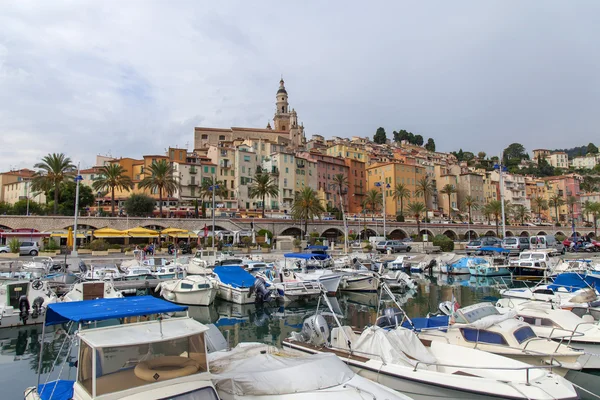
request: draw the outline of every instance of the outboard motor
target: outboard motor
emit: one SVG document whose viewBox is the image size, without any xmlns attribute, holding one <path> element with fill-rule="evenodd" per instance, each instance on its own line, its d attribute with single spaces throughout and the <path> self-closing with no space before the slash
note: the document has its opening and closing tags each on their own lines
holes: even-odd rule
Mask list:
<svg viewBox="0 0 600 400">
<path fill-rule="evenodd" d="M 41 297 L 37 297 L 33 302 L 31 315 L 33 319 L 36 319 L 41 313 L 44 301 L 45 300 Z"/>
<path fill-rule="evenodd" d="M 329 327 L 325 318 L 321 315 L 315 315 L 308 318 L 304 321 L 301 333 L 298 336 L 298 340 L 311 344 L 315 346 L 321 346 L 328 342 L 330 332 Z"/>
<path fill-rule="evenodd" d="M 82 274 L 85 274 L 87 271 L 87 267 L 84 261 L 82 260 L 80 260 L 79 263 L 79 269 Z"/>
<path fill-rule="evenodd" d="M 376 319 L 376 326 L 383 328 L 394 328 L 400 326 L 402 322 L 404 315 L 402 311 L 396 308 L 387 308 L 383 310 L 382 316 Z"/>
<path fill-rule="evenodd" d="M 255 293 L 255 303 L 271 302 L 271 291 L 267 288 L 265 280 L 261 277 L 256 277 L 253 286 L 253 290 Z"/>
<path fill-rule="evenodd" d="M 454 302 L 450 301 L 443 301 L 438 305 L 438 309 L 441 315 L 451 316 L 454 311 Z"/>
<path fill-rule="evenodd" d="M 25 295 L 21 295 L 19 299 L 19 308 L 20 312 L 19 316 L 25 326 L 29 315 L 30 303 Z"/>
</svg>

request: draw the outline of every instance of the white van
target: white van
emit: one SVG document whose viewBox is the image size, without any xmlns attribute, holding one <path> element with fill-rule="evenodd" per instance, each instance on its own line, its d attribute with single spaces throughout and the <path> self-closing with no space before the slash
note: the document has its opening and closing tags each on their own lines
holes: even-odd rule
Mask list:
<svg viewBox="0 0 600 400">
<path fill-rule="evenodd" d="M 540 235 L 536 236 L 532 236 L 529 238 L 530 246 L 530 250 L 539 249 L 553 249 L 554 253 L 558 253 L 565 254 L 565 249 L 563 243 L 559 241 L 552 235 Z"/>
</svg>

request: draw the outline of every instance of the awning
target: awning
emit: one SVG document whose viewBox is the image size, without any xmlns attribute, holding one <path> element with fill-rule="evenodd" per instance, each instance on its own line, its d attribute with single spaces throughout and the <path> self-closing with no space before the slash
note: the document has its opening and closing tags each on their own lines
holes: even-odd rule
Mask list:
<svg viewBox="0 0 600 400">
<path fill-rule="evenodd" d="M 184 229 L 176 228 L 169 227 L 161 231 L 161 235 L 167 235 L 172 236 L 176 234 L 185 233 L 187 234 L 189 231 Z"/>
<path fill-rule="evenodd" d="M 45 322 L 46 326 L 64 323 L 70 321 L 78 322 L 91 321 L 98 321 L 119 318 L 185 311 L 188 307 L 178 305 L 150 296 L 138 296 L 134 297 L 116 298 L 88 300 L 73 302 L 50 303 L 47 308 Z"/>
<path fill-rule="evenodd" d="M 160 233 L 154 230 L 138 226 L 138 227 L 126 230 L 124 232 L 131 237 L 139 237 L 143 238 L 158 237 Z"/>
<path fill-rule="evenodd" d="M 98 229 L 93 232 L 93 236 L 97 238 L 115 238 L 124 237 L 126 236 L 126 232 L 106 227 Z"/>
<path fill-rule="evenodd" d="M 54 231 L 50 233 L 50 237 L 67 238 L 69 234 L 67 231 Z M 84 239 L 90 233 L 79 233 L 78 231 L 77 236 L 77 238 Z"/>
</svg>

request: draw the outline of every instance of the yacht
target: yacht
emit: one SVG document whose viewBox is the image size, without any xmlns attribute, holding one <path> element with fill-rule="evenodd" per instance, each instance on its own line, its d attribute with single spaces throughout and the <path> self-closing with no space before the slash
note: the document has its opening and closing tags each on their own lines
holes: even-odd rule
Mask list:
<svg viewBox="0 0 600 400">
<path fill-rule="evenodd" d="M 512 275 L 518 279 L 539 279 L 545 277 L 550 276 L 554 267 L 558 262 L 556 257 L 553 256 L 554 249 L 540 249 L 536 250 L 525 250 L 519 254 L 519 258 L 510 262 L 509 270 Z"/>
<path fill-rule="evenodd" d="M 160 294 L 160 296 L 169 301 L 180 304 L 203 306 L 207 306 L 213 303 L 216 296 L 219 290 L 219 284 L 218 280 L 199 275 L 190 275 L 183 278 L 165 281 L 160 282 L 154 290 Z"/>
<path fill-rule="evenodd" d="M 253 276 L 248 272 L 239 266 L 218 266 L 213 269 L 213 272 L 217 275 L 219 288 L 217 296 L 223 300 L 239 304 L 249 304 L 255 302 L 255 296 L 253 296 L 255 282 L 257 278 Z"/>
<path fill-rule="evenodd" d="M 487 264 L 487 260 L 483 258 L 479 257 L 463 257 L 458 260 L 453 262 L 446 263 L 441 265 L 440 268 L 441 273 L 446 274 L 458 275 L 465 274 L 470 274 L 470 269 L 483 264 Z"/>
<path fill-rule="evenodd" d="M 571 370 L 581 370 L 582 366 L 576 361 L 584 352 L 569 347 L 563 344 L 557 344 L 549 339 L 539 338 L 528 324 L 515 318 L 516 312 L 501 314 L 492 303 L 479 303 L 466 307 L 457 309 L 448 315 L 432 316 L 421 318 L 404 319 L 402 326 L 416 331 L 419 338 L 423 341 L 440 341 L 469 348 L 474 348 L 518 360 L 531 365 L 555 366 L 552 371 L 564 377 Z M 394 320 L 398 320 L 394 314 L 390 315 L 388 308 L 384 313 L 384 317 L 379 319 L 379 327 L 383 321 L 388 326 L 395 326 Z"/>
<path fill-rule="evenodd" d="M 44 319 L 46 310 L 48 305 L 57 301 L 57 297 L 54 292 L 50 289 L 48 281 L 36 279 L 32 281 L 26 280 L 5 281 L 0 283 L 0 328 L 5 328 L 42 323 Z"/>
</svg>

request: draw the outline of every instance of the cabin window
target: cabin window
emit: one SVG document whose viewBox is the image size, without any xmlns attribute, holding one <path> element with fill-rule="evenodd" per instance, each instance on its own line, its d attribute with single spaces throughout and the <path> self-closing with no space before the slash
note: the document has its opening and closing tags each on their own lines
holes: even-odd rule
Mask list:
<svg viewBox="0 0 600 400">
<path fill-rule="evenodd" d="M 508 345 L 506 341 L 502 335 L 497 333 L 485 330 L 481 330 L 466 328 L 461 328 L 460 330 L 465 340 L 469 342 L 475 342 L 492 344 L 499 345 Z"/>
<path fill-rule="evenodd" d="M 181 283 L 181 288 L 184 289 L 192 289 L 193 287 L 193 285 L 188 283 Z"/>
<path fill-rule="evenodd" d="M 520 344 L 526 341 L 531 338 L 535 338 L 537 336 L 529 326 L 524 326 L 514 332 L 514 336 L 515 338 L 518 342 Z"/>
<path fill-rule="evenodd" d="M 210 285 L 208 284 L 198 284 L 197 287 L 199 289 L 203 289 L 210 288 Z"/>
<path fill-rule="evenodd" d="M 519 316 L 519 319 L 531 325 L 538 326 L 554 327 L 563 329 L 562 328 L 562 327 L 550 319 L 544 318 L 538 318 L 526 316 Z"/>
</svg>

